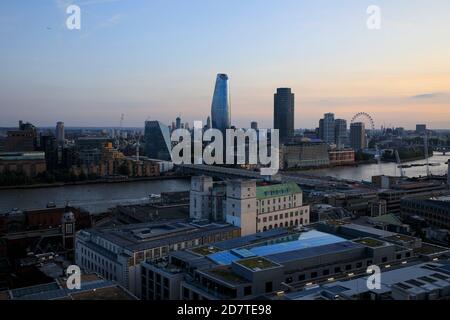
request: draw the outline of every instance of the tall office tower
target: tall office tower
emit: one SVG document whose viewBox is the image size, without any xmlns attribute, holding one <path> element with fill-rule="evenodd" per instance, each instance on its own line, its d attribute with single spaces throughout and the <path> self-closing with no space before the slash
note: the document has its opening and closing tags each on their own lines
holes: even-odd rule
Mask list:
<svg viewBox="0 0 450 320">
<path fill-rule="evenodd" d="M 336 143 L 335 132 L 335 123 L 334 114 L 332 113 L 328 113 L 326 114 L 325 114 L 323 119 L 319 122 L 320 134 L 320 139 L 329 144 L 333 144 Z"/>
<path fill-rule="evenodd" d="M 353 149 L 357 151 L 366 148 L 366 135 L 365 124 L 360 122 L 356 122 L 358 123 L 352 123 L 350 127 L 350 144 Z"/>
<path fill-rule="evenodd" d="M 294 122 L 295 118 L 294 111 L 295 97 L 290 88 L 278 88 L 277 92 L 274 96 L 274 128 L 279 130 L 279 136 L 281 142 L 285 142 L 294 136 Z"/>
<path fill-rule="evenodd" d="M 251 122 L 251 129 L 258 130 L 258 123 L 256 122 Z"/>
<path fill-rule="evenodd" d="M 156 159 L 168 161 L 172 161 L 171 154 L 171 144 L 169 127 L 165 125 L 158 121 L 145 121 L 145 150 L 147 157 L 152 159 Z"/>
<path fill-rule="evenodd" d="M 176 124 L 175 122 L 172 122 L 171 129 L 171 131 L 173 131 L 177 129 Z"/>
<path fill-rule="evenodd" d="M 335 122 L 335 139 L 337 147 L 341 149 L 342 148 L 347 144 L 348 133 L 347 132 L 347 121 L 343 119 L 336 119 Z"/>
<path fill-rule="evenodd" d="M 182 118 L 178 117 L 176 119 L 176 129 L 180 129 L 181 127 L 181 119 Z"/>
<path fill-rule="evenodd" d="M 208 116 L 206 125 L 207 129 L 211 129 L 212 128 L 211 124 L 211 120 L 210 116 Z"/>
<path fill-rule="evenodd" d="M 184 127 L 186 130 L 190 130 L 190 126 L 188 122 L 186 122 L 184 126 Z"/>
<path fill-rule="evenodd" d="M 213 98 L 211 111 L 212 121 L 212 128 L 220 130 L 223 132 L 231 127 L 230 105 L 229 96 L 228 76 L 225 74 L 218 74 L 216 80 L 215 88 Z"/>
<path fill-rule="evenodd" d="M 60 145 L 64 144 L 65 137 L 65 133 L 64 124 L 63 122 L 57 122 L 56 129 L 56 138 L 58 145 Z"/>
</svg>

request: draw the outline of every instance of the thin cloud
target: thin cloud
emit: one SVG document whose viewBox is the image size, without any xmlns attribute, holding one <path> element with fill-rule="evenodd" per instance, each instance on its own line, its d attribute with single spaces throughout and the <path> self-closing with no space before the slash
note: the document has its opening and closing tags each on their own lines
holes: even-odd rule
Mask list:
<svg viewBox="0 0 450 320">
<path fill-rule="evenodd" d="M 123 15 L 119 14 L 117 14 L 109 18 L 104 21 L 100 22 L 98 25 L 99 28 L 106 28 L 111 27 L 117 24 L 123 19 Z"/>
<path fill-rule="evenodd" d="M 428 93 L 416 95 L 411 97 L 411 99 L 431 99 L 436 98 L 442 95 L 442 93 L 438 93 L 439 92 L 435 93 Z"/>
</svg>

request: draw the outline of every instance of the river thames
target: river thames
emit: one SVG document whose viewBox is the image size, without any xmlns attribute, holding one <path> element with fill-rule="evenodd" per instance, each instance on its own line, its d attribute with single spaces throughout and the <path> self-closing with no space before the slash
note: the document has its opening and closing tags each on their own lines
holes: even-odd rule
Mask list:
<svg viewBox="0 0 450 320">
<path fill-rule="evenodd" d="M 158 194 L 162 192 L 185 191 L 190 190 L 190 181 L 185 179 L 145 181 L 122 183 L 114 183 L 79 185 L 69 185 L 61 187 L 20 189 L 0 190 L 0 212 L 8 212 L 14 208 L 21 210 L 28 209 L 41 209 L 46 207 L 49 202 L 53 202 L 58 206 L 64 206 L 68 201 L 70 205 L 83 207 L 93 213 L 105 212 L 106 210 L 119 204 L 135 204 L 148 202 L 149 194 Z M 379 164 L 368 164 L 355 167 L 340 167 L 318 170 L 306 171 L 305 174 L 327 177 L 332 177 L 358 181 L 371 181 L 371 177 L 375 175 L 401 175 L 396 163 L 381 163 Z M 450 155 L 435 155 L 428 160 L 432 164 L 440 164 L 429 168 L 433 175 L 443 175 L 447 173 L 447 165 L 444 163 L 450 159 Z M 414 167 L 405 169 L 406 176 L 411 177 L 426 176 L 426 166 L 421 167 Z M 424 164 L 426 160 L 418 160 L 407 164 Z"/>
<path fill-rule="evenodd" d="M 326 169 L 307 171 L 306 173 L 318 176 L 327 176 L 357 181 L 371 181 L 371 176 L 381 175 L 400 176 L 401 174 L 396 163 L 382 163 L 378 164 L 368 164 L 355 167 L 338 167 Z M 430 167 L 430 172 L 434 175 L 445 175 L 447 172 L 447 166 L 445 163 L 450 159 L 450 155 L 441 155 L 437 154 L 429 159 L 430 164 L 436 164 Z M 427 171 L 426 166 L 421 166 L 419 167 L 413 167 L 404 169 L 406 177 L 418 177 L 427 175 Z M 403 164 L 422 164 L 427 163 L 425 159 L 411 162 L 406 162 Z"/>
<path fill-rule="evenodd" d="M 190 181 L 187 179 L 176 179 L 172 180 L 142 181 L 137 182 L 115 183 L 76 185 L 68 185 L 60 187 L 21 189 L 0 190 L 0 212 L 7 212 L 15 208 L 22 210 L 27 209 L 41 209 L 46 207 L 49 202 L 53 202 L 58 206 L 64 206 L 68 201 L 71 206 L 80 206 L 94 213 L 104 212 L 109 208 L 119 204 L 132 204 L 143 203 L 149 200 L 149 195 L 163 192 L 186 191 L 190 190 Z"/>
</svg>

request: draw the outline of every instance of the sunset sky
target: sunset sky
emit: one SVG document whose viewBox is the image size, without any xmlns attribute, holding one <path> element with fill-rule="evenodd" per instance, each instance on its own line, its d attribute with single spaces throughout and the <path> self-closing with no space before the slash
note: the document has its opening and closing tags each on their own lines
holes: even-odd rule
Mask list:
<svg viewBox="0 0 450 320">
<path fill-rule="evenodd" d="M 230 78 L 232 124 L 247 128 L 252 120 L 258 121 L 261 127 L 272 127 L 273 95 L 277 87 L 291 87 L 296 95 L 296 128 L 315 128 L 324 112 L 333 112 L 339 118 L 350 120 L 353 114 L 364 111 L 371 114 L 377 125 L 412 127 L 417 123 L 427 123 L 430 128 L 450 129 L 450 1 L 446 0 L 332 0 L 72 0 L 16 0 L 0 2 L 0 126 L 13 126 L 21 119 L 42 126 L 52 126 L 61 119 L 68 126 L 118 126 L 121 113 L 125 114 L 125 126 L 142 126 L 145 119 L 157 119 L 169 124 L 179 115 L 186 121 L 203 120 L 209 115 L 216 73 L 227 73 Z M 65 26 L 67 17 L 66 8 L 71 3 L 81 6 L 81 30 L 68 30 Z M 382 11 L 382 30 L 369 30 L 366 25 L 368 17 L 366 10 L 369 5 L 378 5 Z"/>
</svg>

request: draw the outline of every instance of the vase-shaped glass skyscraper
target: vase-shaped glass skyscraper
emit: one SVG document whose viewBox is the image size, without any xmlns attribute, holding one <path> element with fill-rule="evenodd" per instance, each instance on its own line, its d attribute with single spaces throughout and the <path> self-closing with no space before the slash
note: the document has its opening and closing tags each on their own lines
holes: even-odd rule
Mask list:
<svg viewBox="0 0 450 320">
<path fill-rule="evenodd" d="M 223 132 L 231 127 L 230 107 L 229 96 L 228 76 L 225 74 L 218 74 L 217 76 L 213 98 L 211 114 L 212 118 L 212 128 L 220 130 Z"/>
</svg>

